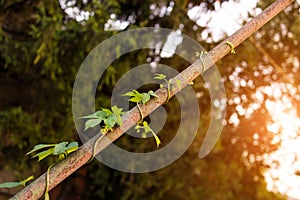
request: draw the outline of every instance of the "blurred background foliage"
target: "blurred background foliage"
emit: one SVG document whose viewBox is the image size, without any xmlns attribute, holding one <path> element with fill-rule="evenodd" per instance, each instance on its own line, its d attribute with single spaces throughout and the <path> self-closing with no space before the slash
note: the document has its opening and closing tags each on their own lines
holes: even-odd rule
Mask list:
<svg viewBox="0 0 300 200">
<path fill-rule="evenodd" d="M 206 25 L 199 25 L 197 17 L 189 17 L 189 11 L 196 6 L 201 7 L 201 13 L 215 12 L 218 4 L 224 6 L 229 1 L 159 0 L 142 1 L 90 0 L 81 1 L 73 0 L 50 1 L 42 0 L 0 0 L 0 118 L 0 168 L 2 181 L 11 181 L 12 177 L 20 180 L 33 174 L 37 177 L 47 169 L 48 162 L 35 163 L 23 155 L 35 145 L 41 143 L 52 143 L 75 140 L 79 141 L 72 116 L 72 89 L 77 71 L 87 54 L 102 41 L 122 31 L 142 27 L 160 27 L 178 30 L 199 42 L 207 50 L 211 49 L 227 36 L 226 31 L 217 39 L 213 38 L 214 33 L 209 31 Z M 227 99 L 226 122 L 221 137 L 213 151 L 204 159 L 198 159 L 198 152 L 210 121 L 210 107 L 217 102 L 210 102 L 210 96 L 201 77 L 196 80 L 193 88 L 199 95 L 199 107 L 201 111 L 198 134 L 188 151 L 179 159 L 167 167 L 155 172 L 140 174 L 133 174 L 115 171 L 96 161 L 83 167 L 54 189 L 51 193 L 53 199 L 210 199 L 281 199 L 285 197 L 267 190 L 264 172 L 270 167 L 263 159 L 265 155 L 277 150 L 281 141 L 273 142 L 274 134 L 267 128 L 273 119 L 265 104 L 267 100 L 275 97 L 261 91 L 261 98 L 254 94 L 275 83 L 281 83 L 282 89 L 281 95 L 290 98 L 298 117 L 300 113 L 299 94 L 299 50 L 300 32 L 299 1 L 295 2 L 254 35 L 252 40 L 247 40 L 236 49 L 236 54 L 227 56 L 217 64 L 226 88 Z M 110 107 L 110 96 L 115 84 L 121 76 L 135 66 L 146 63 L 160 63 L 169 65 L 180 72 L 190 64 L 179 58 L 162 58 L 151 50 L 142 50 L 127 54 L 111 64 L 100 81 L 97 89 L 96 108 Z M 165 107 L 168 112 L 168 121 L 159 134 L 164 145 L 173 138 L 181 114 L 175 110 L 179 106 L 173 98 Z M 125 136 L 116 143 L 139 153 L 156 147 L 152 138 L 143 140 Z M 0 198 L 4 199 L 13 194 L 16 190 L 0 190 Z M 265 9 L 272 1 L 259 1 L 255 9 Z M 118 54 L 120 46 L 116 45 L 115 49 L 107 49 L 107 54 Z M 6 171 L 13 172 L 14 176 L 5 178 Z M 241 26 L 247 19 L 235 22 Z M 253 17 L 255 13 L 248 13 L 249 18 Z"/>
</svg>

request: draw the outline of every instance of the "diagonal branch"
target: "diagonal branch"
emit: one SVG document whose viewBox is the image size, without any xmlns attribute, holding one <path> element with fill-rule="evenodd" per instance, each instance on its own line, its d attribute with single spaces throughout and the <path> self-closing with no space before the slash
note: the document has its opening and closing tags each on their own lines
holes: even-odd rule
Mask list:
<svg viewBox="0 0 300 200">
<path fill-rule="evenodd" d="M 206 67 L 205 70 L 211 67 L 215 63 L 224 57 L 231 50 L 227 42 L 236 46 L 240 44 L 270 20 L 291 3 L 295 0 L 278 0 L 254 18 L 226 40 L 222 42 L 213 49 L 206 55 L 203 56 L 203 61 Z M 99 135 L 97 135 L 83 145 L 75 152 L 53 167 L 50 171 L 49 190 L 51 190 L 66 178 L 86 163 L 88 162 L 92 155 L 93 150 L 93 146 L 99 137 Z M 125 132 L 137 123 L 140 119 L 140 113 L 137 107 L 134 107 L 122 117 L 123 126 L 119 127 L 108 133 L 99 141 L 95 150 L 95 153 L 99 153 L 111 143 L 119 138 Z M 19 192 L 14 197 L 10 198 L 14 200 L 21 199 L 37 199 L 41 198 L 45 190 L 46 178 L 46 173 L 45 173 L 39 177 L 39 178 Z M 200 59 L 172 79 L 172 81 L 180 80 L 182 88 L 186 87 L 187 84 L 201 75 L 202 63 Z M 147 104 L 141 106 L 143 116 L 147 116 L 166 101 L 168 97 L 168 92 L 166 88 L 163 88 L 156 91 L 158 98 L 151 99 Z M 178 93 L 179 89 L 178 88 L 173 91 L 171 91 L 170 96 L 171 97 Z"/>
</svg>

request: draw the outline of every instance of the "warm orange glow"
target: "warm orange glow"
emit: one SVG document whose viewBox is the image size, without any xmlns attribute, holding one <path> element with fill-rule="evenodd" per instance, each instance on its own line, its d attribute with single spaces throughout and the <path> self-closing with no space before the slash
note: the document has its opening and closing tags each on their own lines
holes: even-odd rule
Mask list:
<svg viewBox="0 0 300 200">
<path fill-rule="evenodd" d="M 273 120 L 267 124 L 267 130 L 274 134 L 274 138 L 270 142 L 274 144 L 279 144 L 278 150 L 269 154 L 264 154 L 264 162 L 271 167 L 264 173 L 267 184 L 267 189 L 271 191 L 279 192 L 295 198 L 300 198 L 300 174 L 299 176 L 300 168 L 300 119 L 297 115 L 297 110 L 292 106 L 291 96 L 297 91 L 292 85 L 286 84 L 279 84 L 277 83 L 265 88 L 271 98 L 265 101 L 265 105 Z M 285 92 L 282 91 L 289 91 L 289 95 Z"/>
</svg>

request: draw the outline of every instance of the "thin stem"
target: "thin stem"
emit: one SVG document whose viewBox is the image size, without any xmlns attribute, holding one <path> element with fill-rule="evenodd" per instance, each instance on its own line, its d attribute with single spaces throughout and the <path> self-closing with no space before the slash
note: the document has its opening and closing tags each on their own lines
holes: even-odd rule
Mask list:
<svg viewBox="0 0 300 200">
<path fill-rule="evenodd" d="M 150 131 L 154 137 L 157 145 L 157 149 L 161 143 L 160 139 L 158 137 L 155 132 L 154 132 L 152 128 L 148 127 L 150 128 Z"/>
<path fill-rule="evenodd" d="M 96 140 L 94 144 L 92 153 L 91 157 L 87 163 L 89 163 L 94 159 L 97 145 L 98 143 L 105 135 L 106 134 L 102 133 L 102 136 L 101 136 Z"/>
<path fill-rule="evenodd" d="M 49 199 L 49 193 L 48 195 L 49 188 L 50 177 L 49 179 L 50 172 L 50 169 L 57 163 L 54 163 L 50 165 L 47 170 L 46 179 L 46 184 L 44 196 L 45 196 L 45 200 Z"/>
<path fill-rule="evenodd" d="M 139 122 L 138 121 L 139 124 L 142 123 L 144 117 L 141 109 L 139 105 L 139 103 L 137 103 L 137 107 L 139 111 L 141 118 Z"/>
<path fill-rule="evenodd" d="M 207 52 L 201 51 L 201 53 L 199 57 L 200 57 L 201 65 L 202 63 L 202 68 L 200 74 L 202 74 L 204 72 L 205 68 L 205 64 L 203 58 L 204 55 L 209 54 Z"/>
<path fill-rule="evenodd" d="M 168 94 L 167 99 L 164 104 L 168 103 L 169 100 L 171 95 L 170 92 L 170 81 L 166 80 L 167 84 L 167 92 Z"/>
</svg>

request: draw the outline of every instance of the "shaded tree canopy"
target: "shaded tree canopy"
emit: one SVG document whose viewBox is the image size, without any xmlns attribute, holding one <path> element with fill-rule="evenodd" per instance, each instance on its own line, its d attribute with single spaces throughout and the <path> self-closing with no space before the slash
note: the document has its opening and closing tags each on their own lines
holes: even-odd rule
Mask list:
<svg viewBox="0 0 300 200">
<path fill-rule="evenodd" d="M 284 108 L 293 112 L 295 119 L 299 118 L 300 111 L 299 74 L 299 47 L 300 35 L 299 0 L 295 2 L 236 49 L 236 54 L 227 56 L 217 64 L 225 85 L 227 98 L 212 103 L 205 82 L 200 78 L 194 82 L 193 88 L 199 95 L 199 106 L 201 117 L 197 136 L 188 151 L 178 160 L 162 170 L 143 174 L 133 174 L 115 171 L 96 161 L 85 166 L 51 192 L 53 198 L 73 199 L 75 196 L 84 199 L 258 199 L 282 199 L 282 195 L 274 194 L 281 188 L 272 187 L 275 193 L 267 190 L 265 174 L 269 169 L 278 168 L 279 164 L 267 158 L 284 145 L 284 124 L 279 125 L 276 115 L 284 115 L 275 111 L 274 102 L 290 106 Z M 15 177 L 21 179 L 30 174 L 37 176 L 47 169 L 48 162 L 36 164 L 23 156 L 36 144 L 75 140 L 79 141 L 72 116 L 72 89 L 77 72 L 84 59 L 93 48 L 106 39 L 120 32 L 140 27 L 161 27 L 179 31 L 197 41 L 208 50 L 214 47 L 230 33 L 220 30 L 217 38 L 208 24 L 214 19 L 209 17 L 228 6 L 232 6 L 243 1 L 201 1 L 185 0 L 163 1 L 134 1 L 65 0 L 57 1 L 35 0 L 1 0 L 0 5 L 0 89 L 0 149 L 0 171 L 14 171 Z M 191 64 L 177 56 L 169 58 L 163 58 L 152 49 L 145 49 L 129 53 L 120 57 L 107 68 L 97 87 L 96 108 L 110 107 L 110 96 L 117 81 L 129 70 L 144 63 L 165 64 L 179 71 L 184 69 Z M 198 153 L 210 121 L 211 106 L 221 106 L 223 101 L 227 104 L 225 125 L 221 137 L 212 152 L 204 159 L 198 159 Z M 168 113 L 168 120 L 159 135 L 164 144 L 168 144 L 176 133 L 180 119 L 177 99 L 172 99 L 164 106 Z M 155 145 L 153 139 L 136 139 L 125 134 L 117 143 L 121 147 L 136 152 L 145 152 L 155 150 Z M 241 15 L 235 24 L 227 24 L 233 27 L 240 27 L 249 19 L 271 4 L 272 1 L 258 1 L 257 5 L 245 15 Z M 106 50 L 107 55 L 118 54 L 121 44 L 116 44 L 115 48 Z M 288 133 L 296 132 L 296 136 L 287 135 L 292 139 L 298 139 L 299 125 Z M 141 91 L 156 88 L 158 86 L 146 85 Z M 4 190 L 3 199 L 15 192 Z M 197 10 L 197 15 L 191 16 L 191 9 Z M 207 14 L 207 20 L 201 20 Z M 228 18 L 234 16 L 229 13 Z"/>
</svg>

